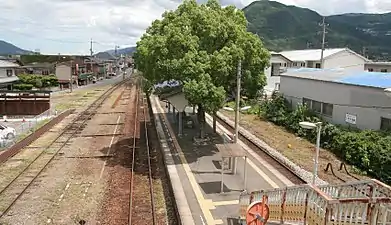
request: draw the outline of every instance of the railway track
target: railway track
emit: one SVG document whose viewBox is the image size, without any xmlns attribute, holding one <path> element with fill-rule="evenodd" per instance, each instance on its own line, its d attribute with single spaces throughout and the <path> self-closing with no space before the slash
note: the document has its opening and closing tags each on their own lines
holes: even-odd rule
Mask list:
<svg viewBox="0 0 391 225">
<path fill-rule="evenodd" d="M 139 86 L 138 89 L 136 99 L 136 105 L 137 107 L 134 120 L 132 155 L 131 177 L 130 192 L 130 208 L 128 224 L 158 224 L 156 212 L 153 179 L 152 164 L 155 163 L 152 159 L 152 153 L 149 142 L 150 138 L 148 133 L 149 111 L 147 100 Z M 136 129 L 139 124 L 140 128 Z M 136 133 L 140 130 L 140 134 Z"/>
<path fill-rule="evenodd" d="M 95 114 L 97 110 L 110 95 L 118 88 L 122 85 L 127 82 L 127 79 L 116 84 L 106 91 L 74 119 L 70 124 L 66 126 L 60 134 L 20 172 L 4 187 L 0 191 L 0 219 L 6 215 L 10 211 L 12 207 L 28 189 L 32 185 L 58 154 L 70 141 L 74 137 L 84 128 L 86 124 Z"/>
<path fill-rule="evenodd" d="M 306 181 L 299 176 L 290 168 L 284 165 L 282 162 L 271 155 L 266 151 L 251 140 L 239 133 L 239 139 L 260 155 L 263 159 L 272 165 L 276 169 L 290 180 L 292 183 L 297 184 L 303 184 L 307 183 Z M 233 127 L 229 124 L 217 116 L 216 117 L 218 122 L 227 129 L 234 133 L 234 127 Z"/>
</svg>

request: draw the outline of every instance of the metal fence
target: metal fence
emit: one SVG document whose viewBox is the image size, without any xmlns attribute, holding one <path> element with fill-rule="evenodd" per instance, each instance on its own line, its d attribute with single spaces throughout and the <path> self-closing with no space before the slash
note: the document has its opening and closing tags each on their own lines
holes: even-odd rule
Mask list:
<svg viewBox="0 0 391 225">
<path fill-rule="evenodd" d="M 10 118 L 4 117 L 0 119 L 0 123 L 4 128 L 2 133 L 0 130 L 0 151 L 11 146 L 29 135 L 49 121 L 49 120 L 57 115 L 57 110 L 56 112 L 55 107 L 51 107 L 51 108 L 47 110 L 39 115 L 32 117 L 26 117 Z"/>
</svg>

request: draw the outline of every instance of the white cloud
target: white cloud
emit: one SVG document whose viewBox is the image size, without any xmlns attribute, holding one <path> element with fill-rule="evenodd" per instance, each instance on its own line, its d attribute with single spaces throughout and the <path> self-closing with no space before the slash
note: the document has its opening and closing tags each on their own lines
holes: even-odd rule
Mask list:
<svg viewBox="0 0 391 225">
<path fill-rule="evenodd" d="M 153 20 L 159 18 L 166 9 L 175 9 L 182 0 L 11 0 L 0 0 L 1 9 L 0 20 L 0 38 L 26 49 L 32 50 L 38 48 L 44 53 L 72 52 L 77 53 L 89 53 L 89 42 L 92 37 L 95 42 L 94 46 L 95 52 L 112 48 L 116 45 L 123 46 L 134 45 L 138 39 Z M 348 12 L 380 12 L 391 11 L 391 1 L 386 0 L 277 0 L 283 3 L 311 8 L 325 15 Z M 221 4 L 234 4 L 238 7 L 244 7 L 254 0 L 221 0 Z M 198 0 L 202 3 L 206 0 Z"/>
</svg>

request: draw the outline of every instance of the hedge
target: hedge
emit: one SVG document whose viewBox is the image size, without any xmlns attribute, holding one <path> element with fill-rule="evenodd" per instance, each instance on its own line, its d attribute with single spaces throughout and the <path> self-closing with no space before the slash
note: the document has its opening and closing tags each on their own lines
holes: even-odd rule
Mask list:
<svg viewBox="0 0 391 225">
<path fill-rule="evenodd" d="M 339 158 L 369 175 L 386 183 L 391 184 L 391 136 L 385 132 L 370 130 L 358 130 L 330 124 L 325 121 L 315 113 L 300 104 L 296 109 L 292 109 L 282 94 L 274 93 L 271 100 L 266 101 L 261 104 L 261 116 L 278 125 L 283 126 L 289 131 L 314 143 L 316 140 L 316 131 L 303 129 L 299 125 L 299 121 L 323 122 L 323 128 L 321 134 L 321 146 L 337 155 Z"/>
<path fill-rule="evenodd" d="M 58 85 L 58 80 L 56 76 L 54 75 L 43 75 L 25 74 L 21 74 L 17 76 L 22 84 L 27 84 L 32 85 L 36 88 L 42 88 L 53 87 Z"/>
<path fill-rule="evenodd" d="M 12 87 L 15 89 L 23 91 L 32 90 L 33 87 L 35 87 L 31 84 L 27 84 L 21 83 L 23 84 L 16 84 Z"/>
</svg>

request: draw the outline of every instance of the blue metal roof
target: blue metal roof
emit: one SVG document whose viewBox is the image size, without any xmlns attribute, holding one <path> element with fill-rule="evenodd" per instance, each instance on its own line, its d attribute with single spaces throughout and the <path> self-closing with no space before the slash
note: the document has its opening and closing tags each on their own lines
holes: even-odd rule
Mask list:
<svg viewBox="0 0 391 225">
<path fill-rule="evenodd" d="M 356 73 L 353 73 L 340 78 L 334 81 L 344 83 L 348 84 L 365 86 L 381 88 L 386 88 L 391 87 L 391 73 L 375 72 L 360 72 Z"/>
<path fill-rule="evenodd" d="M 342 68 L 330 69 L 304 68 L 298 69 L 289 69 L 284 73 L 280 75 L 286 76 L 316 80 L 334 82 L 346 84 L 363 86 L 379 88 L 387 88 L 391 87 L 391 73 L 378 72 L 358 71 L 354 71 L 346 70 Z"/>
</svg>

